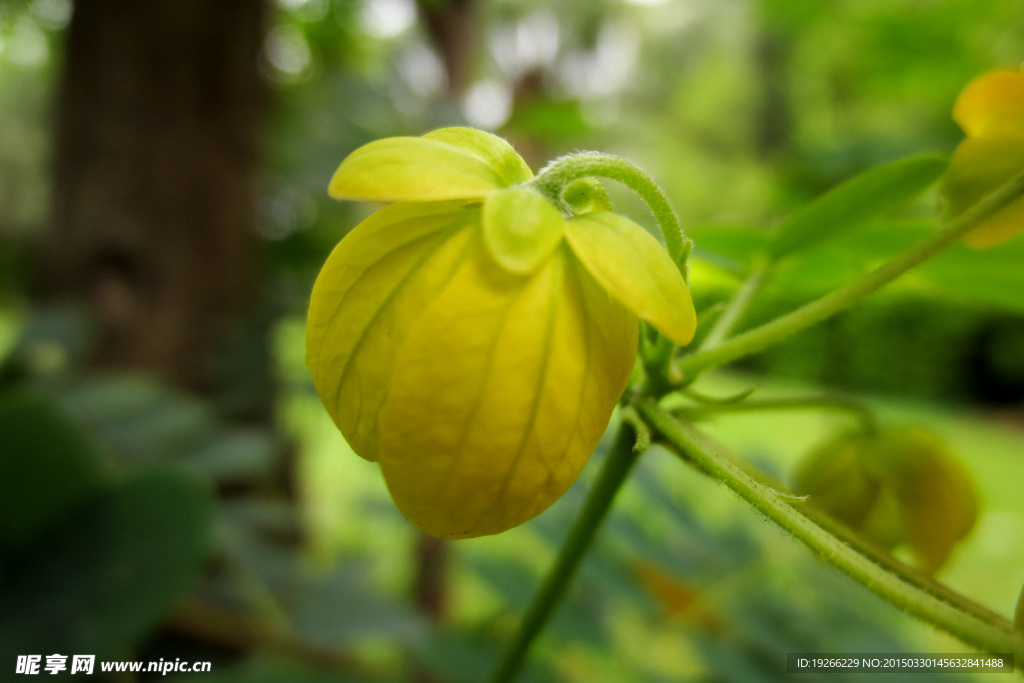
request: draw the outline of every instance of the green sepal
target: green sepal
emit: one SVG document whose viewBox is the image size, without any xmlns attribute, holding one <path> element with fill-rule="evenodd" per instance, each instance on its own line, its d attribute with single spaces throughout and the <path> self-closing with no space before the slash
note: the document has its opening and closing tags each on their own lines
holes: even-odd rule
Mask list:
<svg viewBox="0 0 1024 683">
<path fill-rule="evenodd" d="M 328 192 L 333 198 L 388 202 L 403 200 L 424 201 L 483 198 L 506 185 L 500 175 L 480 157 L 447 143 L 431 139 L 412 137 L 391 137 L 369 143 L 353 151 L 341 164 L 330 181 Z"/>
<path fill-rule="evenodd" d="M 443 142 L 479 158 L 494 170 L 506 186 L 510 186 L 523 183 L 533 178 L 533 173 L 525 162 L 505 140 L 492 134 L 468 127 L 450 127 L 433 131 L 424 135 L 423 138 Z"/>
<path fill-rule="evenodd" d="M 1020 632 L 1024 632 L 1024 587 L 1022 587 L 1021 593 L 1018 602 L 1015 613 L 1014 625 L 1016 630 Z"/>
<path fill-rule="evenodd" d="M 533 191 L 513 188 L 501 191 L 492 195 L 485 201 L 483 209 L 483 231 L 484 241 L 489 253 L 508 272 L 523 275 L 534 272 L 553 252 L 562 241 L 565 229 L 565 221 L 558 210 L 543 196 Z"/>
<path fill-rule="evenodd" d="M 580 215 L 597 211 L 613 211 L 613 206 L 607 191 L 599 180 L 586 177 L 575 180 L 562 190 L 562 199 L 571 210 L 574 215 Z"/>
<path fill-rule="evenodd" d="M 650 233 L 626 218 L 607 212 L 595 212 L 572 218 L 566 222 L 566 238 L 576 255 L 593 277 L 613 296 L 677 344 L 686 345 L 692 340 L 696 327 L 696 314 L 690 294 L 682 275 L 664 248 Z"/>
</svg>

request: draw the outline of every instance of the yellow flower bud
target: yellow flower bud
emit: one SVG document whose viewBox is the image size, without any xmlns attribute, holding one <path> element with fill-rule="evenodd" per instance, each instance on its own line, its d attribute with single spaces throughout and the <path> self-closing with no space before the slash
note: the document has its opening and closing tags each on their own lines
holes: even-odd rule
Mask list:
<svg viewBox="0 0 1024 683">
<path fill-rule="evenodd" d="M 980 76 L 965 87 L 954 106 L 953 117 L 967 136 L 954 153 L 943 182 L 942 195 L 950 218 L 957 217 L 1024 169 L 1024 75 L 1018 71 L 1002 70 Z M 964 240 L 970 247 L 983 248 L 1002 242 L 1024 229 L 1024 197 L 994 214 L 965 236 Z"/>
<path fill-rule="evenodd" d="M 922 428 L 889 429 L 878 434 L 854 434 L 841 436 L 817 449 L 801 462 L 795 475 L 794 490 L 809 497 L 810 501 L 882 546 L 890 548 L 906 544 L 923 571 L 933 573 L 945 563 L 955 545 L 970 532 L 977 518 L 977 499 L 970 479 L 955 457 L 937 436 Z"/>
<path fill-rule="evenodd" d="M 373 214 L 340 242 L 326 262 L 313 288 L 307 326 L 307 362 L 320 398 L 351 447 L 365 459 L 379 462 L 391 496 L 406 518 L 428 533 L 444 538 L 465 538 L 498 533 L 538 515 L 572 485 L 601 437 L 632 371 L 638 342 L 638 316 L 648 320 L 676 343 L 687 344 L 694 334 L 695 316 L 686 283 L 658 242 L 638 225 L 605 210 L 565 218 L 548 200 L 525 184 L 532 176 L 522 159 L 500 138 L 467 128 L 439 130 L 420 138 L 389 138 L 358 148 L 340 166 L 328 189 L 334 197 L 397 202 Z"/>
</svg>

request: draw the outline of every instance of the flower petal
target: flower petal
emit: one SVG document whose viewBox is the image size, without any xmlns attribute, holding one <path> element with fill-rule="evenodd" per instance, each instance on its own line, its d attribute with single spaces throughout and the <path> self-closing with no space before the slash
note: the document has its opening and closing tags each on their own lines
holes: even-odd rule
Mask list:
<svg viewBox="0 0 1024 683">
<path fill-rule="evenodd" d="M 380 416 L 380 464 L 392 497 L 405 516 L 426 532 L 444 538 L 464 538 L 498 533 L 534 517 L 559 498 L 576 479 L 602 435 L 632 369 L 637 347 L 637 321 L 634 315 L 606 294 L 564 248 L 527 279 L 497 270 L 481 244 L 410 331 L 397 357 L 390 392 Z"/>
<path fill-rule="evenodd" d="M 1001 70 L 985 74 L 975 79 L 962 90 L 954 106 L 953 118 L 969 136 L 991 135 L 1012 133 L 1024 134 L 1024 74 L 1010 70 Z"/>
<path fill-rule="evenodd" d="M 978 504 L 973 485 L 967 473 L 941 440 L 923 429 L 909 428 L 885 434 L 872 464 L 880 470 L 897 498 L 907 544 L 924 572 L 932 574 L 945 563 L 956 544 L 970 532 L 977 520 Z"/>
<path fill-rule="evenodd" d="M 566 225 L 566 238 L 576 255 L 591 274 L 608 292 L 679 345 L 688 344 L 693 338 L 696 327 L 696 315 L 689 290 L 680 273 L 658 241 L 641 227 L 627 219 L 608 212 L 595 212 L 571 218 Z"/>
<path fill-rule="evenodd" d="M 942 195 L 947 204 L 949 217 L 956 217 L 974 205 L 1024 169 L 1024 137 L 968 137 L 959 146 L 953 156 L 943 180 Z M 1024 229 L 1024 198 L 1020 198 L 988 218 L 964 237 L 964 242 L 973 248 L 985 248 L 1003 241 Z"/>
<path fill-rule="evenodd" d="M 505 185 L 498 173 L 479 157 L 441 141 L 415 137 L 391 137 L 371 142 L 353 151 L 341 164 L 330 181 L 328 192 L 333 198 L 390 202 L 402 200 L 417 201 L 482 198 Z"/>
<path fill-rule="evenodd" d="M 496 261 L 509 272 L 524 275 L 535 271 L 543 261 L 549 257 L 562 241 L 566 222 L 560 213 L 547 199 L 533 191 L 513 188 L 499 191 L 486 199 L 483 208 L 483 233 L 486 246 Z"/>
<path fill-rule="evenodd" d="M 508 142 L 498 136 L 468 127 L 450 127 L 433 131 L 422 136 L 427 139 L 436 140 L 454 146 L 479 158 L 488 164 L 498 175 L 506 186 L 510 186 L 528 181 L 532 178 L 533 174 L 526 162 L 519 156 Z"/>
<path fill-rule="evenodd" d="M 454 202 L 422 204 L 398 203 L 376 213 L 354 229 L 333 251 L 314 284 L 307 323 L 307 364 L 322 402 L 355 452 L 369 460 L 377 460 L 377 418 L 386 397 L 395 354 L 409 327 L 450 277 L 465 250 L 469 231 L 464 229 L 479 222 L 480 208 L 462 208 Z"/>
</svg>

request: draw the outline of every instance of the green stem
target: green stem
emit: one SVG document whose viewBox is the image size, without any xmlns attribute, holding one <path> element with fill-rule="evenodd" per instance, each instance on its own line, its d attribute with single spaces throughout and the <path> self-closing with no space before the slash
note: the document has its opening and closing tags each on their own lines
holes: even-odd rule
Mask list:
<svg viewBox="0 0 1024 683">
<path fill-rule="evenodd" d="M 697 466 L 725 485 L 773 522 L 809 548 L 821 558 L 890 603 L 911 615 L 950 633 L 971 646 L 990 653 L 1014 653 L 1017 667 L 1024 667 L 1024 636 L 1013 632 L 1002 619 L 992 620 L 954 605 L 908 582 L 885 566 L 858 552 L 803 514 L 771 487 L 758 481 L 720 452 L 719 448 L 693 427 L 679 422 L 652 401 L 644 401 L 636 405 L 637 410 L 651 426 Z"/>
<path fill-rule="evenodd" d="M 726 458 L 750 477 L 780 494 L 786 502 L 793 504 L 802 514 L 860 554 L 864 555 L 905 581 L 956 608 L 974 615 L 1009 631 L 1011 625 L 1008 619 L 950 589 L 926 574 L 898 560 L 889 552 L 823 512 L 804 498 L 787 490 L 786 486 L 749 462 L 705 436 L 705 442 L 722 457 Z M 682 459 L 690 464 L 694 464 L 684 453 L 678 453 Z"/>
<path fill-rule="evenodd" d="M 723 311 L 708 334 L 702 342 L 698 351 L 714 348 L 723 342 L 729 335 L 748 307 L 752 299 L 762 285 L 767 275 L 767 264 L 755 265 L 748 277 Z"/>
<path fill-rule="evenodd" d="M 815 397 L 811 398 L 777 399 L 751 399 L 735 403 L 714 404 L 687 406 L 674 411 L 678 414 L 684 414 L 687 418 L 698 419 L 706 415 L 740 412 L 752 412 L 782 410 L 808 410 L 821 409 L 845 412 L 857 417 L 866 431 L 875 431 L 877 422 L 873 412 L 866 406 L 856 401 L 840 397 Z"/>
<path fill-rule="evenodd" d="M 565 156 L 555 160 L 542 170 L 531 182 L 539 190 L 560 205 L 564 205 L 563 191 L 580 178 L 591 177 L 605 178 L 623 183 L 644 200 L 659 223 L 669 254 L 685 276 L 685 265 L 690 249 L 690 241 L 684 235 L 678 217 L 661 188 L 642 170 L 627 160 L 611 155 L 593 152 L 584 152 Z"/>
<path fill-rule="evenodd" d="M 531 603 L 520 625 L 515 638 L 509 646 L 491 679 L 492 683 L 506 683 L 514 680 L 524 663 L 530 647 L 558 605 L 609 510 L 616 495 L 638 459 L 641 451 L 634 449 L 635 439 L 633 429 L 624 424 L 619 430 L 598 478 L 592 487 L 581 511 L 561 546 L 555 563 Z"/>
<path fill-rule="evenodd" d="M 992 215 L 1024 195 L 1024 173 L 1021 173 L 970 210 L 945 225 L 917 245 L 858 280 L 771 322 L 681 359 L 678 366 L 685 381 L 704 371 L 759 351 L 803 329 L 818 323 L 845 309 L 861 298 L 874 292 L 959 239 Z"/>
<path fill-rule="evenodd" d="M 971 614 L 982 620 L 1008 631 L 1011 627 L 1010 620 L 960 594 L 918 570 L 898 560 L 889 552 L 825 513 L 805 500 L 794 504 L 805 516 L 858 552 L 910 584 L 955 608 Z M 767 482 L 770 487 L 773 482 L 769 479 Z"/>
</svg>

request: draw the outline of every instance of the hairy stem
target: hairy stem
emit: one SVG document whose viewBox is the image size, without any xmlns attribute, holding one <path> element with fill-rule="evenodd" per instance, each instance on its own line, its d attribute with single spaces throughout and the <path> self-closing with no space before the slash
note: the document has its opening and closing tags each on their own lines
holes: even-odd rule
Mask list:
<svg viewBox="0 0 1024 683">
<path fill-rule="evenodd" d="M 809 548 L 822 559 L 903 611 L 953 635 L 970 645 L 988 653 L 1014 653 L 1017 667 L 1024 667 L 1024 635 L 1014 633 L 1007 620 L 985 618 L 986 610 L 967 610 L 920 588 L 848 545 L 790 504 L 778 491 L 756 479 L 720 452 L 718 447 L 697 430 L 676 420 L 652 401 L 637 403 L 637 410 L 659 434 L 697 466 L 728 487 L 762 514 Z"/>
<path fill-rule="evenodd" d="M 690 249 L 690 240 L 684 236 L 678 217 L 663 191 L 645 172 L 627 160 L 611 155 L 593 152 L 583 152 L 562 157 L 553 161 L 531 181 L 535 187 L 560 205 L 564 205 L 563 191 L 580 178 L 594 177 L 615 180 L 627 186 L 646 202 L 660 226 L 669 254 L 686 277 L 685 265 Z"/>
<path fill-rule="evenodd" d="M 685 382 L 701 372 L 759 351 L 803 329 L 818 323 L 847 308 L 860 299 L 874 292 L 959 239 L 992 215 L 1024 195 L 1024 173 L 1021 173 L 970 210 L 945 225 L 909 250 L 891 260 L 862 278 L 796 310 L 761 326 L 681 359 L 677 365 Z"/>
<path fill-rule="evenodd" d="M 562 544 L 554 564 L 532 601 L 520 625 L 514 640 L 510 644 L 491 679 L 492 683 L 506 683 L 514 680 L 525 662 L 528 651 L 558 605 L 609 510 L 616 495 L 637 461 L 641 451 L 634 448 L 635 442 L 634 430 L 623 423 L 606 458 L 601 473 L 591 489 L 580 513 Z"/>
</svg>

